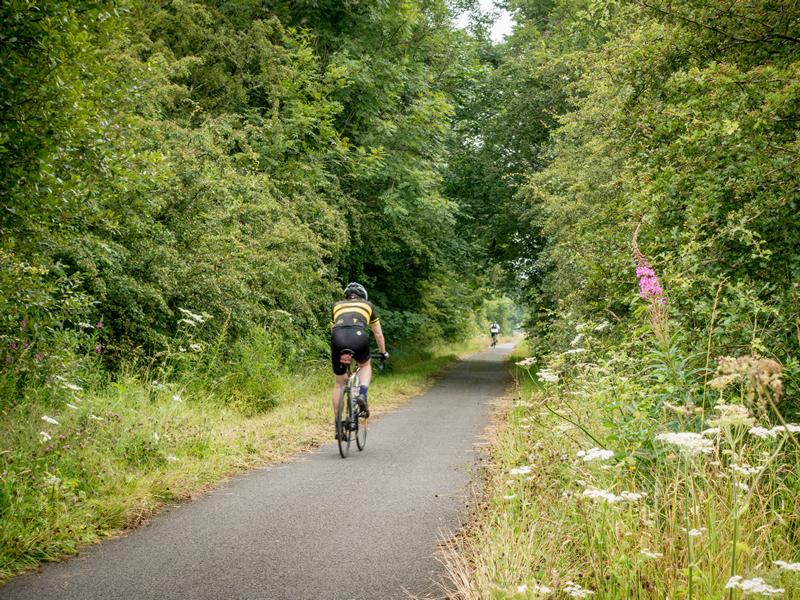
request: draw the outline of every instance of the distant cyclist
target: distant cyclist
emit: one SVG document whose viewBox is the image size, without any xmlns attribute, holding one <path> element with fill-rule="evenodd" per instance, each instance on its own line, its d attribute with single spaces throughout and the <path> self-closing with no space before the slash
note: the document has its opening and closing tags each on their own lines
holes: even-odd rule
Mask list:
<svg viewBox="0 0 800 600">
<path fill-rule="evenodd" d="M 500 332 L 500 326 L 495 320 L 490 327 L 490 331 L 492 339 L 492 346 L 494 347 L 497 342 L 497 338 Z"/>
<path fill-rule="evenodd" d="M 369 416 L 367 397 L 371 376 L 370 350 L 367 326 L 371 328 L 380 352 L 385 360 L 389 356 L 386 350 L 384 337 L 375 306 L 369 301 L 366 289 L 359 283 L 353 282 L 348 284 L 344 291 L 345 299 L 337 302 L 332 306 L 331 335 L 331 357 L 335 380 L 332 397 L 335 420 L 342 387 L 347 380 L 346 367 L 340 361 L 343 349 L 353 350 L 355 360 L 359 363 L 361 370 L 359 374 L 361 385 L 360 392 L 355 399 L 365 417 Z"/>
</svg>

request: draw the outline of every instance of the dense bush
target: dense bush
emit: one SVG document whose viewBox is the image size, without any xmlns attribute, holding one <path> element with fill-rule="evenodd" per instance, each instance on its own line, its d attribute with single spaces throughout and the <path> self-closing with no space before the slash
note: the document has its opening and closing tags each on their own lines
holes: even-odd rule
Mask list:
<svg viewBox="0 0 800 600">
<path fill-rule="evenodd" d="M 171 2 L 22 0 L 2 4 L 0 89 L 0 186 L 4 208 L 0 217 L 0 355 L 8 394 L 33 378 L 68 372 L 80 362 L 102 360 L 111 368 L 133 360 L 145 365 L 171 354 L 187 327 L 194 327 L 197 341 L 208 345 L 223 335 L 229 350 L 259 327 L 318 356 L 331 302 L 348 279 L 363 280 L 386 313 L 389 340 L 456 339 L 471 333 L 471 314 L 483 295 L 468 275 L 454 282 L 453 273 L 465 265 L 451 256 L 459 247 L 454 204 L 441 195 L 452 113 L 451 95 L 468 69 L 466 34 L 452 30 L 450 12 L 443 2 L 390 3 L 344 10 L 335 2 L 317 12 L 282 3 L 175 0 Z M 181 310 L 205 316 L 203 328 L 195 327 Z"/>
<path fill-rule="evenodd" d="M 705 356 L 709 339 L 713 339 L 712 355 L 751 355 L 775 357 L 784 366 L 788 391 L 797 399 L 800 302 L 800 228 L 797 191 L 800 180 L 797 120 L 800 110 L 798 9 L 773 2 L 734 3 L 725 10 L 706 2 L 602 2 L 563 0 L 545 3 L 520 0 L 509 3 L 516 15 L 516 29 L 504 47 L 484 51 L 484 69 L 468 96 L 458 96 L 463 134 L 447 182 L 471 218 L 481 223 L 478 234 L 491 258 L 504 264 L 507 279 L 515 281 L 529 305 L 529 328 L 548 349 L 568 342 L 576 322 L 607 320 L 629 324 L 636 296 L 631 257 L 631 239 L 641 222 L 640 244 L 663 280 L 672 314 L 684 333 L 684 351 Z M 499 171 L 484 183 L 481 167 Z M 505 240 L 515 241 L 510 253 Z"/>
</svg>

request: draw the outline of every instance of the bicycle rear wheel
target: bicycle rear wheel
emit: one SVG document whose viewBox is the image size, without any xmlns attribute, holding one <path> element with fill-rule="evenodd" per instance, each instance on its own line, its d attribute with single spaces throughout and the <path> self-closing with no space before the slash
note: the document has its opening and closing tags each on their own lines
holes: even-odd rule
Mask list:
<svg viewBox="0 0 800 600">
<path fill-rule="evenodd" d="M 339 404 L 337 410 L 336 421 L 337 439 L 339 452 L 342 458 L 346 458 L 349 453 L 349 449 L 351 440 L 351 433 L 349 423 L 349 416 L 351 412 L 351 401 L 349 388 L 345 386 L 341 393 Z"/>
</svg>

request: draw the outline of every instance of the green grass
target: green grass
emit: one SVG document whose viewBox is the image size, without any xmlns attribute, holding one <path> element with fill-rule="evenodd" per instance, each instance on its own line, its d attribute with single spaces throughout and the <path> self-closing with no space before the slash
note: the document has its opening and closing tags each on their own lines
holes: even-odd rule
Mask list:
<svg viewBox="0 0 800 600">
<path fill-rule="evenodd" d="M 298 367 L 293 375 L 286 366 L 272 363 L 256 348 L 244 363 L 216 379 L 198 370 L 173 377 L 171 383 L 152 382 L 151 377 L 123 377 L 103 389 L 92 391 L 66 389 L 64 380 L 35 391 L 36 400 L 23 401 L 5 412 L 0 431 L 0 582 L 43 561 L 57 560 L 102 537 L 143 522 L 165 503 L 190 498 L 219 483 L 224 478 L 254 466 L 283 460 L 332 440 L 331 375 L 322 365 Z M 481 348 L 483 341 L 444 346 L 405 356 L 392 357 L 385 373 L 375 375 L 370 391 L 370 405 L 375 417 L 423 390 L 441 370 L 464 354 Z M 43 415 L 58 421 L 58 426 L 42 420 Z M 39 431 L 52 437 L 45 441 Z"/>
<path fill-rule="evenodd" d="M 799 488 L 800 454 L 789 436 L 761 439 L 747 433 L 747 425 L 723 425 L 710 453 L 689 457 L 676 446 L 654 441 L 649 450 L 640 442 L 664 431 L 689 431 L 709 425 L 710 415 L 660 413 L 654 417 L 632 412 L 621 418 L 629 396 L 641 402 L 648 392 L 610 365 L 584 363 L 562 371 L 562 381 L 547 384 L 537 381 L 536 369 L 515 368 L 519 376 L 517 392 L 499 419 L 488 465 L 482 473 L 481 496 L 466 534 L 452 541 L 446 558 L 453 582 L 452 597 L 465 599 L 538 598 L 535 586 L 546 586 L 555 598 L 569 597 L 569 581 L 593 592 L 592 599 L 648 599 L 654 598 L 741 599 L 743 592 L 724 588 L 732 575 L 764 579 L 768 586 L 783 589 L 782 598 L 800 599 L 800 573 L 780 569 L 773 561 L 800 561 L 800 501 Z M 612 503 L 584 496 L 587 490 L 646 495 Z M 584 461 L 577 453 L 598 446 L 615 451 L 612 459 Z M 760 466 L 758 475 L 737 474 L 731 464 Z M 637 437 L 619 425 L 636 423 Z M 525 354 L 525 348 L 517 348 L 516 359 Z M 528 473 L 513 470 L 521 467 L 530 468 Z"/>
</svg>

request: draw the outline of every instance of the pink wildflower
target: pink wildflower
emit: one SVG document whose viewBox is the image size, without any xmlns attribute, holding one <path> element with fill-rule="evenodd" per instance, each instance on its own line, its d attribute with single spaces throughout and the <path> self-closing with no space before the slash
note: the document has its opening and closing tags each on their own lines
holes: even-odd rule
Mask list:
<svg viewBox="0 0 800 600">
<path fill-rule="evenodd" d="M 639 280 L 640 296 L 648 302 L 648 310 L 650 314 L 650 320 L 653 331 L 660 340 L 665 341 L 668 337 L 667 301 L 654 270 L 650 266 L 646 258 L 638 247 L 638 238 L 642 223 L 640 222 L 635 231 L 632 241 L 632 254 L 637 266 L 636 275 Z"/>
<path fill-rule="evenodd" d="M 658 279 L 654 271 L 646 262 L 642 262 L 636 269 L 636 274 L 639 279 L 640 291 L 640 296 L 646 300 L 659 300 L 663 301 L 663 293 Z"/>
</svg>

